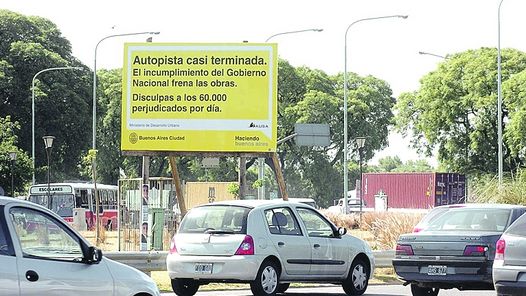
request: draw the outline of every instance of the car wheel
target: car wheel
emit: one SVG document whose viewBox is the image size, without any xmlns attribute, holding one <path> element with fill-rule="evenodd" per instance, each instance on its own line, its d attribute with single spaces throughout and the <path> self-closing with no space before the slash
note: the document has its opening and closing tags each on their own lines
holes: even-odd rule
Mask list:
<svg viewBox="0 0 526 296">
<path fill-rule="evenodd" d="M 254 296 L 272 296 L 276 294 L 279 282 L 279 273 L 275 263 L 268 261 L 264 261 L 259 270 L 255 280 L 249 284 L 252 292 Z"/>
<path fill-rule="evenodd" d="M 278 286 L 276 290 L 276 293 L 283 293 L 289 288 L 290 284 L 291 283 L 284 283 L 282 284 L 278 284 Z"/>
<path fill-rule="evenodd" d="M 362 295 L 366 291 L 368 284 L 369 276 L 369 272 L 368 267 L 364 261 L 360 259 L 356 259 L 352 264 L 347 278 L 342 284 L 343 289 L 347 295 Z"/>
<path fill-rule="evenodd" d="M 415 284 L 411 284 L 411 291 L 413 296 L 437 296 L 439 292 L 439 288 L 419 287 L 419 286 Z"/>
<path fill-rule="evenodd" d="M 197 281 L 189 279 L 179 279 L 175 278 L 177 279 L 172 279 L 171 282 L 172 288 L 175 294 L 179 296 L 192 296 L 196 293 L 199 288 L 199 284 Z"/>
</svg>

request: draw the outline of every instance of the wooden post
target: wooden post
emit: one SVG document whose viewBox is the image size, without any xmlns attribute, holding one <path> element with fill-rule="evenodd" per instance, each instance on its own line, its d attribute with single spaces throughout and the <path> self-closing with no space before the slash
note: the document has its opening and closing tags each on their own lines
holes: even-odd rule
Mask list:
<svg viewBox="0 0 526 296">
<path fill-rule="evenodd" d="M 181 212 L 181 216 L 183 216 L 186 214 L 187 210 L 185 205 L 183 193 L 183 189 L 181 183 L 176 164 L 176 161 L 174 156 L 169 156 L 169 158 L 172 174 L 173 181 L 175 185 L 176 192 L 179 208 Z"/>
<path fill-rule="evenodd" d="M 272 156 L 272 160 L 275 168 L 276 174 L 277 182 L 279 186 L 283 200 L 288 201 L 288 194 L 287 194 L 285 182 L 283 174 L 281 170 L 281 168 L 277 154 L 278 153 L 273 153 Z"/>
</svg>

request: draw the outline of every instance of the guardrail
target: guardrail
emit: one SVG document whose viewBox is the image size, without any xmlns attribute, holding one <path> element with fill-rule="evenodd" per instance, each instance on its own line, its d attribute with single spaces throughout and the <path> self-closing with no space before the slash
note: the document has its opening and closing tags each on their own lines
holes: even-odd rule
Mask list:
<svg viewBox="0 0 526 296">
<path fill-rule="evenodd" d="M 147 252 L 102 252 L 108 258 L 133 267 L 144 272 L 148 273 L 152 271 L 166 271 L 166 259 L 168 252 L 166 251 L 151 251 Z M 387 251 L 373 251 L 375 259 L 375 265 L 377 268 L 384 267 L 392 267 L 392 260 L 394 257 L 395 252 L 391 250 Z"/>
</svg>

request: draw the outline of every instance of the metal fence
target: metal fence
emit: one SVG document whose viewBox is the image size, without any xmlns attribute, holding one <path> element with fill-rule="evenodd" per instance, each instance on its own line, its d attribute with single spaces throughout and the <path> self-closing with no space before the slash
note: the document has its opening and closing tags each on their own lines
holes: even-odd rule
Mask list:
<svg viewBox="0 0 526 296">
<path fill-rule="evenodd" d="M 159 177 L 150 177 L 149 182 L 148 214 L 152 215 L 153 223 L 151 230 L 149 250 L 168 250 L 171 237 L 175 234 L 178 225 L 177 204 L 177 200 L 172 179 Z M 132 179 L 123 179 L 119 180 L 119 218 L 118 251 L 138 251 L 140 248 L 141 234 L 141 214 L 142 198 L 141 194 L 142 178 L 136 178 Z"/>
</svg>

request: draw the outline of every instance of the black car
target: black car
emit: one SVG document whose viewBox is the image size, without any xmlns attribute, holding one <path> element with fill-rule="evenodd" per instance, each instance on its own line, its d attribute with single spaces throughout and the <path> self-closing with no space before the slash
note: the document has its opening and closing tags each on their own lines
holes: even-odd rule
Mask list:
<svg viewBox="0 0 526 296">
<path fill-rule="evenodd" d="M 495 255 L 496 242 L 509 225 L 519 217 L 526 212 L 526 207 L 518 205 L 490 204 L 467 204 L 463 207 L 450 209 L 428 223 L 426 228 L 419 232 L 401 235 L 397 243 L 395 259 L 393 259 L 393 265 L 396 273 L 405 285 L 411 285 L 412 296 L 427 295 L 437 295 L 440 289 L 447 289 L 456 288 L 460 290 L 490 290 L 494 289 L 492 278 L 492 268 Z"/>
</svg>

